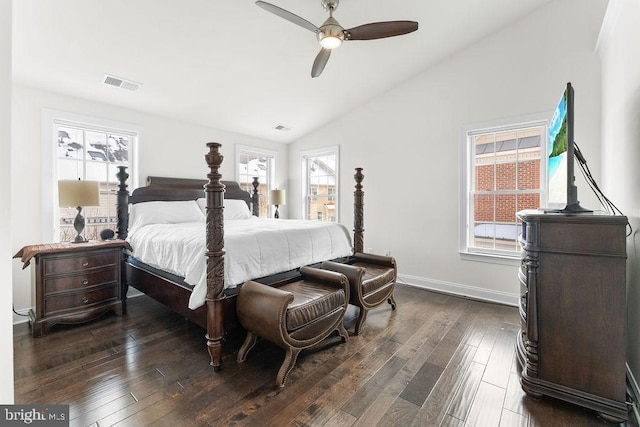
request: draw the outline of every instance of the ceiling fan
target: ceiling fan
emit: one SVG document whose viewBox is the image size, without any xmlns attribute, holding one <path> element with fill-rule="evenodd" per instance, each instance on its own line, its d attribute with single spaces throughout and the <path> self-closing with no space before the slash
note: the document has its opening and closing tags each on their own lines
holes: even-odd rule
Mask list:
<svg viewBox="0 0 640 427">
<path fill-rule="evenodd" d="M 407 34 L 416 31 L 418 27 L 418 23 L 414 21 L 394 21 L 378 22 L 361 25 L 350 29 L 344 29 L 333 16 L 333 12 L 337 9 L 340 0 L 321 0 L 322 5 L 329 13 L 329 18 L 319 27 L 304 19 L 284 9 L 264 1 L 255 1 L 256 5 L 291 22 L 316 33 L 321 49 L 314 61 L 311 72 L 312 77 L 318 77 L 322 72 L 331 54 L 332 49 L 339 47 L 343 41 L 354 40 L 371 40 Z"/>
</svg>

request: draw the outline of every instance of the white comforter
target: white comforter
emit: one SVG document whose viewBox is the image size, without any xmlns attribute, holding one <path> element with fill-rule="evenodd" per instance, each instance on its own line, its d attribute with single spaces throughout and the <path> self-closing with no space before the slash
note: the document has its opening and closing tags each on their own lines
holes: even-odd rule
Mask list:
<svg viewBox="0 0 640 427">
<path fill-rule="evenodd" d="M 224 250 L 225 288 L 232 288 L 248 280 L 278 273 L 321 261 L 350 255 L 352 251 L 350 234 L 342 224 L 317 221 L 270 219 L 252 217 L 244 220 L 226 220 L 224 226 Z M 135 229 L 128 238 L 133 250 L 133 256 L 145 263 L 183 277 L 187 283 L 194 286 L 188 307 L 193 310 L 205 303 L 206 291 L 205 227 L 203 221 L 177 224 L 150 224 Z"/>
</svg>

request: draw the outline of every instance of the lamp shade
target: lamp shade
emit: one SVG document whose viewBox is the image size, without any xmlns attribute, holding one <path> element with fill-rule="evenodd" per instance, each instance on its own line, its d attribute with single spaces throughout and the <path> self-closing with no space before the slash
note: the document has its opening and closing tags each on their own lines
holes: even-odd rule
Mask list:
<svg viewBox="0 0 640 427">
<path fill-rule="evenodd" d="M 99 206 L 99 181 L 62 180 L 58 182 L 58 187 L 59 207 L 65 207 Z"/>
<path fill-rule="evenodd" d="M 269 204 L 274 205 L 285 205 L 286 203 L 286 191 L 284 190 L 274 189 L 276 190 L 270 190 L 269 193 Z"/>
</svg>

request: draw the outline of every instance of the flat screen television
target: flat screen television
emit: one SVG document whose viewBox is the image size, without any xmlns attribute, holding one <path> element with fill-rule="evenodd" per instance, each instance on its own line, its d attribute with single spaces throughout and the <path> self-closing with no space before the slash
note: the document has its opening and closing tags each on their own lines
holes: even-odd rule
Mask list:
<svg viewBox="0 0 640 427">
<path fill-rule="evenodd" d="M 548 212 L 569 213 L 588 213 L 593 211 L 581 207 L 577 197 L 577 188 L 575 184 L 574 168 L 575 164 L 574 117 L 574 89 L 569 81 L 562 96 L 557 105 L 549 126 L 547 169 L 547 199 L 549 208 L 543 210 Z"/>
</svg>

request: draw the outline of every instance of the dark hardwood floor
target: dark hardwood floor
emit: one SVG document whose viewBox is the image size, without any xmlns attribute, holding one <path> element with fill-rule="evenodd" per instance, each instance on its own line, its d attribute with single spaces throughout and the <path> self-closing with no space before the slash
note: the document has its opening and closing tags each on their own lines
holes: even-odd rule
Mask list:
<svg viewBox="0 0 640 427">
<path fill-rule="evenodd" d="M 302 353 L 284 388 L 276 389 L 273 382 L 285 352 L 261 340 L 240 366 L 234 360 L 244 336 L 238 331 L 229 333 L 222 372 L 216 374 L 210 366 L 202 329 L 187 322 L 146 296 L 129 299 L 127 316 L 119 317 L 110 314 L 87 324 L 71 326 L 55 326 L 46 337 L 32 339 L 27 323 L 14 326 L 15 382 L 15 403 L 70 404 L 70 426 L 208 426 L 234 425 L 353 426 L 389 425 L 398 426 L 595 426 L 604 424 L 593 412 L 549 398 L 536 401 L 526 397 L 519 386 L 514 346 L 519 320 L 517 308 L 444 295 L 398 284 L 394 293 L 399 307 L 394 313 L 387 304 L 370 312 L 360 336 L 351 336 L 346 344 L 332 337 L 324 347 Z"/>
</svg>

